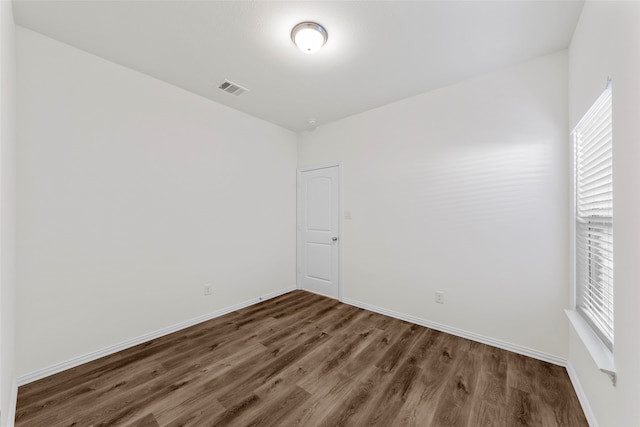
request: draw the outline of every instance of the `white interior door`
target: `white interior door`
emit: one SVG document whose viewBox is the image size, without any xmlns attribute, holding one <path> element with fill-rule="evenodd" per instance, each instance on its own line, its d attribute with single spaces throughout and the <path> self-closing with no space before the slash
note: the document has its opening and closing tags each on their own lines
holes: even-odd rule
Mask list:
<svg viewBox="0 0 640 427">
<path fill-rule="evenodd" d="M 340 169 L 338 165 L 330 167 L 301 171 L 298 184 L 299 191 L 298 204 L 298 287 L 339 299 L 340 299 L 340 209 Z"/>
</svg>

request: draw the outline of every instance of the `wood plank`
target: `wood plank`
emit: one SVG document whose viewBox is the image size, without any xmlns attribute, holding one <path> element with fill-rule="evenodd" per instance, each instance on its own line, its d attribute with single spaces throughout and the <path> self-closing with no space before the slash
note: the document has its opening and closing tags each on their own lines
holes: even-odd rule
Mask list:
<svg viewBox="0 0 640 427">
<path fill-rule="evenodd" d="M 353 425 L 365 425 L 357 422 L 359 418 L 366 417 L 369 412 L 368 410 L 379 386 L 384 383 L 390 374 L 374 366 L 361 380 L 357 381 L 356 385 L 350 392 L 342 402 L 337 405 L 333 411 L 320 420 L 319 426 L 326 427 Z"/>
<path fill-rule="evenodd" d="M 448 426 L 466 426 L 469 419 L 474 396 L 476 392 L 476 388 L 478 376 L 478 370 L 480 362 L 478 358 L 466 351 L 456 353 L 454 358 L 450 376 L 445 382 L 444 388 L 441 389 L 441 395 L 438 400 L 433 420 L 435 425 Z"/>
<path fill-rule="evenodd" d="M 422 373 L 422 369 L 417 367 L 408 357 L 394 372 L 386 383 L 376 395 L 370 410 L 368 413 L 363 413 L 361 418 L 366 421 L 362 425 L 377 426 L 389 426 L 395 423 L 398 415 L 405 404 L 409 395 L 419 386 L 419 378 Z"/>
<path fill-rule="evenodd" d="M 507 351 L 492 347 L 486 346 L 482 350 L 481 364 L 479 370 L 477 386 L 477 392 L 475 396 L 471 415 L 468 423 L 468 427 L 482 426 L 500 426 L 505 424 L 505 415 L 503 404 L 506 398 L 507 379 Z"/>
</svg>

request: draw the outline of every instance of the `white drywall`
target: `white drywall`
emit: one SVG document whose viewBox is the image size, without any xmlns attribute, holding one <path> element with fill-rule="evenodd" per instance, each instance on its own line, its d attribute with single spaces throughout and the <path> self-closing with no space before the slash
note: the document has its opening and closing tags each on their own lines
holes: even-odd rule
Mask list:
<svg viewBox="0 0 640 427">
<path fill-rule="evenodd" d="M 614 357 L 618 374 L 615 388 L 606 375 L 599 371 L 576 333 L 571 329 L 568 359 L 572 365 L 599 426 L 604 427 L 637 427 L 640 423 L 640 195 L 639 187 L 640 175 L 640 2 L 615 2 L 587 1 L 573 37 L 569 52 L 569 97 L 570 127 L 575 126 L 582 116 L 605 88 L 608 77 L 612 78 L 613 124 L 614 239 L 614 298 L 615 316 Z"/>
<path fill-rule="evenodd" d="M 8 420 L 12 413 L 12 398 L 14 398 L 16 373 L 14 351 L 16 276 L 16 203 L 15 199 L 16 175 L 15 161 L 16 139 L 16 95 L 15 91 L 16 77 L 15 28 L 12 10 L 12 3 L 8 1 L 0 1 L 0 403 L 1 415 L 0 425 L 9 425 Z"/>
<path fill-rule="evenodd" d="M 345 298 L 495 339 L 564 359 L 567 351 L 568 325 L 562 309 L 568 305 L 569 258 L 568 253 L 569 142 L 567 123 L 567 79 L 565 50 L 539 59 L 389 105 L 302 133 L 298 149 L 299 168 L 343 161 L 344 209 L 352 214 L 352 220 L 344 220 L 343 259 Z M 445 292 L 444 305 L 433 302 L 436 290 Z"/>
<path fill-rule="evenodd" d="M 18 27 L 18 181 L 18 371 L 20 375 L 248 300 L 295 284 L 296 134 L 22 28 Z M 213 284 L 213 296 L 202 295 L 205 283 Z"/>
</svg>

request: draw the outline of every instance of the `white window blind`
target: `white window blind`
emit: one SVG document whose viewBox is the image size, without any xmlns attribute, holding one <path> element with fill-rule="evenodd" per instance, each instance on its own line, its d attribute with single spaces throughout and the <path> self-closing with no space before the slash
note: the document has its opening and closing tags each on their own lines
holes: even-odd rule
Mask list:
<svg viewBox="0 0 640 427">
<path fill-rule="evenodd" d="M 610 86 L 597 100 L 573 131 L 575 155 L 576 211 L 576 311 L 581 314 L 608 348 L 613 352 L 614 332 L 613 247 L 612 122 L 612 96 Z"/>
</svg>

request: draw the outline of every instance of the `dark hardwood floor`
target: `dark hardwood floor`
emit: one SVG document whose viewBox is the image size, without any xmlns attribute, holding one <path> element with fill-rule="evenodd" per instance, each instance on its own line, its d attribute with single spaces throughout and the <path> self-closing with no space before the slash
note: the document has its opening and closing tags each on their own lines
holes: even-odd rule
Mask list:
<svg viewBox="0 0 640 427">
<path fill-rule="evenodd" d="M 16 422 L 17 427 L 94 426 L 384 426 L 588 426 L 564 368 L 343 304 L 335 300 L 302 291 L 295 292 L 240 310 L 26 385 L 19 388 Z"/>
</svg>

